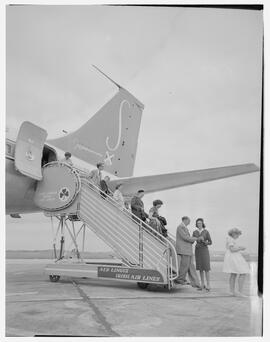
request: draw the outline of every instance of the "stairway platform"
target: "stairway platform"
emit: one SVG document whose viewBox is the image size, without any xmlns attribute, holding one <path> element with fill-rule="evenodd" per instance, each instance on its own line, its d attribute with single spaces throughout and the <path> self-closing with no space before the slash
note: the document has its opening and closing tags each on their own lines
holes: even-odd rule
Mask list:
<svg viewBox="0 0 270 342">
<path fill-rule="evenodd" d="M 119 263 L 106 263 L 96 262 L 92 263 L 77 261 L 63 260 L 56 263 L 47 264 L 44 270 L 45 274 L 49 275 L 51 281 L 56 282 L 63 276 L 79 278 L 97 278 L 106 280 L 111 280 L 133 282 L 137 283 L 162 284 L 167 284 L 167 280 L 163 278 L 162 274 L 158 270 L 130 267 L 119 265 Z"/>
</svg>

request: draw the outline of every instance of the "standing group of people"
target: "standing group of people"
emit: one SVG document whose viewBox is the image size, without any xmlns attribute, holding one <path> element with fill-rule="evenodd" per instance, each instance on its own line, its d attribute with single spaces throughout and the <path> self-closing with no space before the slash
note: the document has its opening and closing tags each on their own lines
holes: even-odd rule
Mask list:
<svg viewBox="0 0 270 342">
<path fill-rule="evenodd" d="M 191 236 L 188 227 L 190 223 L 190 217 L 184 216 L 181 223 L 177 228 L 176 241 L 176 251 L 178 256 L 179 266 L 179 275 L 175 282 L 183 285 L 187 284 L 186 276 L 189 275 L 190 285 L 202 290 L 210 291 L 210 258 L 208 246 L 212 244 L 210 233 L 206 229 L 204 221 L 201 217 L 196 220 L 196 228 Z M 233 296 L 238 296 L 245 297 L 243 291 L 244 283 L 246 276 L 249 272 L 249 266 L 241 252 L 245 250 L 245 247 L 237 244 L 237 240 L 242 232 L 237 228 L 233 228 L 228 231 L 228 236 L 226 242 L 226 252 L 224 257 L 223 272 L 230 274 L 229 283 L 230 287 L 230 291 Z M 195 250 L 196 271 L 194 265 L 192 245 L 196 242 Z M 238 292 L 236 289 L 236 280 L 238 277 Z M 199 271 L 200 277 L 200 281 L 199 281 L 196 270 Z"/>
<path fill-rule="evenodd" d="M 212 244 L 211 236 L 205 225 L 203 218 L 197 218 L 195 225 L 196 228 L 191 235 L 188 227 L 191 219 L 187 216 L 183 216 L 182 221 L 177 228 L 176 237 L 176 250 L 178 258 L 179 270 L 179 275 L 175 282 L 182 285 L 188 284 L 186 277 L 189 276 L 190 285 L 200 290 L 210 291 L 210 258 L 208 246 Z M 165 218 L 159 215 L 159 210 L 164 203 L 160 200 L 154 200 L 148 215 L 144 209 L 144 205 L 142 198 L 144 195 L 144 190 L 138 190 L 131 200 L 131 205 L 125 200 L 121 191 L 124 184 L 118 184 L 112 193 L 107 184 L 110 180 L 109 176 L 102 177 L 102 172 L 105 164 L 101 162 L 96 164 L 97 168 L 89 172 L 88 179 L 95 185 L 102 190 L 101 195 L 104 199 L 107 196 L 112 196 L 119 206 L 121 208 L 131 211 L 133 215 L 134 219 L 138 218 L 144 222 L 146 222 L 155 230 L 162 235 L 168 237 L 166 227 L 167 223 Z M 231 295 L 244 296 L 243 289 L 246 274 L 249 273 L 249 267 L 241 253 L 246 247 L 237 244 L 237 240 L 242 232 L 236 228 L 229 230 L 226 245 L 226 250 L 223 267 L 223 272 L 230 274 L 229 282 Z M 66 152 L 65 157 L 62 161 L 72 166 L 71 156 L 71 152 Z M 195 256 L 196 268 L 195 268 L 193 256 L 193 250 L 192 246 L 195 242 Z M 236 280 L 238 276 L 238 291 L 236 291 Z M 199 271 L 200 281 L 196 271 Z"/>
<path fill-rule="evenodd" d="M 205 229 L 204 219 L 200 218 L 196 219 L 196 228 L 191 237 L 188 227 L 190 223 L 190 218 L 187 216 L 183 216 L 181 224 L 177 227 L 176 240 L 176 251 L 178 256 L 179 268 L 179 275 L 175 282 L 183 285 L 187 283 L 186 276 L 189 275 L 190 283 L 192 286 L 202 290 L 210 291 L 210 278 L 209 274 L 210 270 L 210 257 L 208 247 L 212 242 L 209 231 Z M 193 258 L 193 251 L 192 246 L 194 242 L 196 242 L 195 249 L 196 271 L 195 268 Z M 200 274 L 200 282 L 197 275 L 196 270 L 198 270 Z M 205 277 L 206 279 L 206 285 L 205 282 Z"/>
</svg>

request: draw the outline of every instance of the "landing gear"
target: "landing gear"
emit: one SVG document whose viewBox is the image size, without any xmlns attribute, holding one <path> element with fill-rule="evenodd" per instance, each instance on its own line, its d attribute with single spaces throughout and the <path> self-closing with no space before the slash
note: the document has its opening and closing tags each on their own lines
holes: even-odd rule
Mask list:
<svg viewBox="0 0 270 342">
<path fill-rule="evenodd" d="M 83 233 L 82 248 L 82 253 L 84 252 L 85 234 L 86 225 L 83 223 L 77 232 L 76 231 L 74 221 L 79 221 L 77 215 L 67 215 L 63 214 L 59 215 L 53 215 L 59 221 L 58 226 L 56 230 L 54 228 L 53 221 L 53 217 L 51 215 L 51 220 L 53 239 L 53 247 L 55 263 L 65 258 L 70 258 L 74 259 L 75 258 L 78 260 L 82 260 L 79 250 L 78 242 L 77 240 L 81 231 Z M 66 241 L 65 232 L 69 233 L 71 240 L 69 245 L 66 249 Z M 58 250 L 56 247 L 57 241 L 59 238 L 60 233 L 60 245 Z M 71 250 L 72 244 L 75 248 Z"/>
<path fill-rule="evenodd" d="M 140 289 L 146 289 L 148 287 L 149 283 L 146 283 L 138 282 L 137 285 Z"/>
<path fill-rule="evenodd" d="M 49 275 L 49 278 L 51 282 L 58 282 L 60 278 L 60 276 L 56 275 Z"/>
<path fill-rule="evenodd" d="M 86 225 L 83 223 L 80 227 L 77 233 L 75 229 L 74 221 L 78 221 L 77 215 L 70 215 L 68 216 L 64 214 L 54 215 L 54 217 L 58 219 L 59 222 L 56 230 L 54 229 L 53 220 L 53 216 L 51 216 L 51 220 L 53 239 L 54 264 L 54 265 L 58 263 L 62 264 L 63 259 L 72 261 L 73 259 L 77 262 L 82 260 L 81 256 L 79 252 L 79 248 L 77 240 L 81 231 L 83 233 L 82 248 L 82 252 L 84 252 L 85 234 Z M 50 270 L 49 275 L 49 280 L 55 283 L 59 281 L 61 273 L 59 275 L 50 273 L 54 270 Z M 65 231 L 69 233 L 71 240 L 69 246 L 65 247 L 66 241 L 65 235 Z M 56 245 L 57 240 L 60 241 L 60 245 L 57 250 Z M 71 250 L 72 244 L 75 248 Z"/>
</svg>

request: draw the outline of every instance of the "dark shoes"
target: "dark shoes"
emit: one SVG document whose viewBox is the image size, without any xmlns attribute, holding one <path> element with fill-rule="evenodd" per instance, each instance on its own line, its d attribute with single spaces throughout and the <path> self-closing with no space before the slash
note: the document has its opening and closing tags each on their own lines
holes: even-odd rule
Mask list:
<svg viewBox="0 0 270 342">
<path fill-rule="evenodd" d="M 177 284 L 184 285 L 188 285 L 186 281 L 177 280 L 173 281 Z"/>
<path fill-rule="evenodd" d="M 192 287 L 196 288 L 198 290 L 202 290 L 201 286 L 199 285 L 192 285 Z"/>
<path fill-rule="evenodd" d="M 194 286 L 197 287 L 198 290 L 206 290 L 208 293 L 210 290 L 210 288 L 206 286 Z"/>
</svg>

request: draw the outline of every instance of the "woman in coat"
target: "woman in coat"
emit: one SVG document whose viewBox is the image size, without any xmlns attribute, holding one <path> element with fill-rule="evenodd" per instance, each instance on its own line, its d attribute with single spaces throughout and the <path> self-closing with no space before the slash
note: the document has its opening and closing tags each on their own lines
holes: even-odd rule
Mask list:
<svg viewBox="0 0 270 342">
<path fill-rule="evenodd" d="M 150 226 L 161 234 L 162 234 L 161 225 L 160 221 L 159 220 L 159 210 L 163 204 L 164 203 L 160 200 L 154 200 L 153 203 L 153 207 L 150 209 L 149 214 L 149 220 L 150 218 L 149 224 Z"/>
<path fill-rule="evenodd" d="M 196 221 L 196 228 L 197 228 L 193 233 L 193 237 L 199 238 L 199 237 L 203 238 L 201 240 L 196 242 L 195 251 L 196 268 L 200 273 L 201 285 L 201 289 L 205 289 L 210 292 L 210 257 L 208 247 L 208 245 L 211 245 L 212 243 L 211 237 L 209 231 L 205 229 L 205 225 L 203 219 L 199 217 Z M 207 285 L 205 287 L 204 275 L 205 274 L 206 281 Z"/>
</svg>

